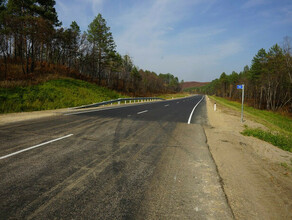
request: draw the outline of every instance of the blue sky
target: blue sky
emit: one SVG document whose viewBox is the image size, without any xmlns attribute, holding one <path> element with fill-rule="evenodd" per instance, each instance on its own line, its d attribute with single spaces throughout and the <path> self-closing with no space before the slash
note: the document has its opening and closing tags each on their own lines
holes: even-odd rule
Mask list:
<svg viewBox="0 0 292 220">
<path fill-rule="evenodd" d="M 83 32 L 87 30 L 88 25 L 98 13 L 102 14 L 110 28 L 117 46 L 117 51 L 122 54 L 129 54 L 137 67 L 161 73 L 171 73 L 186 81 L 210 81 L 220 76 L 223 71 L 229 74 L 234 70 L 240 72 L 245 65 L 250 65 L 253 57 L 260 48 L 268 49 L 276 43 L 281 45 L 285 36 L 292 36 L 292 0 L 286 0 L 57 0 L 56 9 L 64 27 L 68 27 L 75 20 Z"/>
</svg>

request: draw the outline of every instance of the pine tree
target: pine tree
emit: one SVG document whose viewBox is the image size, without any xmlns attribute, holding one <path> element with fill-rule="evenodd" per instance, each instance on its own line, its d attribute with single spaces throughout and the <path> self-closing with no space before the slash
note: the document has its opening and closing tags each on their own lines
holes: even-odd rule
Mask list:
<svg viewBox="0 0 292 220">
<path fill-rule="evenodd" d="M 100 85 L 101 83 L 102 75 L 107 65 L 110 60 L 111 54 L 116 51 L 115 50 L 116 45 L 115 44 L 110 29 L 107 25 L 105 20 L 102 16 L 101 14 L 98 14 L 88 27 L 88 40 L 92 45 L 92 56 L 94 61 L 96 61 L 93 66 L 93 71 L 97 74 L 99 82 Z"/>
<path fill-rule="evenodd" d="M 36 5 L 35 3 L 33 7 L 35 11 L 37 14 L 46 20 L 51 22 L 52 25 L 56 26 L 60 26 L 61 24 L 62 23 L 58 20 L 58 16 L 55 7 L 56 3 L 55 0 L 36 0 Z"/>
</svg>

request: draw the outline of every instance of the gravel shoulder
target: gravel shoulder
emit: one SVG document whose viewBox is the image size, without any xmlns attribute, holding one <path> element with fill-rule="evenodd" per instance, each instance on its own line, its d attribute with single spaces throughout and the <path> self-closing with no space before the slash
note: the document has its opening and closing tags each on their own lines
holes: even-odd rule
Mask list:
<svg viewBox="0 0 292 220">
<path fill-rule="evenodd" d="M 28 120 L 39 119 L 41 118 L 55 116 L 65 112 L 69 110 L 66 107 L 65 109 L 51 110 L 49 110 L 39 111 L 14 113 L 0 114 L 0 125 L 4 125 L 16 122 L 20 122 Z"/>
<path fill-rule="evenodd" d="M 85 111 L 89 111 L 102 109 L 107 108 L 112 108 L 112 106 L 108 105 L 110 106 L 103 106 L 88 108 L 80 109 L 70 108 L 66 108 L 50 110 L 35 111 L 29 112 L 22 112 L 12 113 L 0 114 L 0 125 L 5 125 L 17 122 L 23 122 L 29 120 L 33 120 L 50 117 L 64 115 L 62 114 L 71 113 Z M 115 108 L 118 105 L 114 105 Z M 125 104 L 128 105 L 130 104 Z M 124 106 L 126 105 L 121 105 Z"/>
<path fill-rule="evenodd" d="M 292 171 L 280 165 L 284 163 L 291 165 L 292 161 L 292 153 L 280 149 L 270 144 L 252 137 L 247 137 L 240 134 L 244 129 L 244 124 L 254 128 L 259 127 L 264 128 L 264 126 L 245 118 L 243 125 L 240 121 L 240 113 L 225 107 L 217 104 L 217 111 L 213 111 L 213 101 L 207 97 L 207 109 L 209 122 L 209 126 L 205 126 L 205 130 L 209 147 L 215 161 L 223 183 L 223 187 L 236 219 L 292 219 Z"/>
</svg>

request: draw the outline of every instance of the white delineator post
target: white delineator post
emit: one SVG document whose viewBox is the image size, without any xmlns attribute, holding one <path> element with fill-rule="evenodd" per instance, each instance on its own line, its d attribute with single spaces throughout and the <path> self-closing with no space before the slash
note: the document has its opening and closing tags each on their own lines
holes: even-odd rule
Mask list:
<svg viewBox="0 0 292 220">
<path fill-rule="evenodd" d="M 216 111 L 216 101 L 214 104 L 214 111 Z"/>
<path fill-rule="evenodd" d="M 244 99 L 244 84 L 242 84 L 242 106 L 241 117 L 241 121 L 243 124 L 243 115 L 244 105 L 243 107 Z"/>
</svg>

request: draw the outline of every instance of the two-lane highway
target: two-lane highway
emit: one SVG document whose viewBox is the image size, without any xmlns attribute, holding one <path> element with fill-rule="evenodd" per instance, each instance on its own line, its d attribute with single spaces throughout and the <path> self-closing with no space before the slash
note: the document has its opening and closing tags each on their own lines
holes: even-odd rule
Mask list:
<svg viewBox="0 0 292 220">
<path fill-rule="evenodd" d="M 202 124 L 207 124 L 205 103 L 202 96 L 194 96 L 186 98 L 101 109 L 85 110 L 78 112 L 72 112 L 59 116 L 1 126 L 0 127 L 0 219 L 16 218 L 51 219 L 56 218 L 73 219 L 77 218 L 96 219 L 175 219 L 217 218 L 224 219 L 232 218 L 232 214 L 225 198 L 214 163 L 207 146 Z M 191 125 L 187 124 L 192 110 Z M 203 101 L 192 111 L 199 100 Z"/>
</svg>

